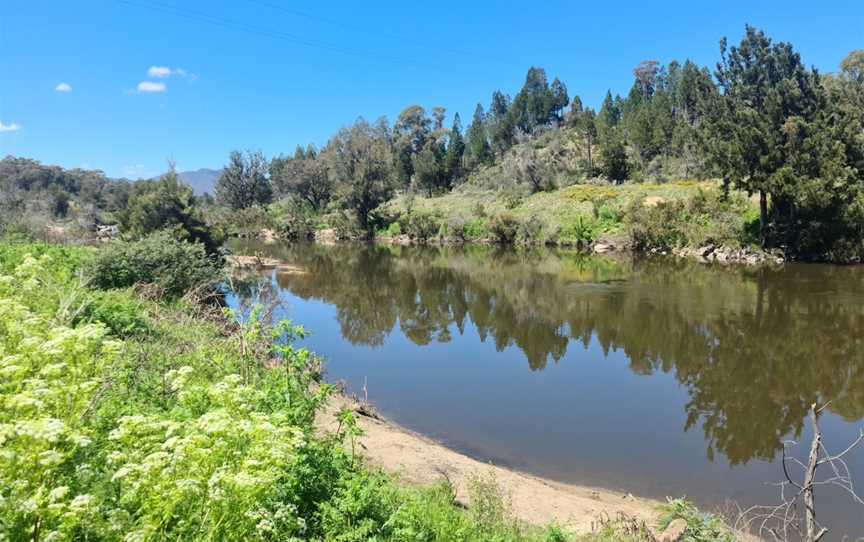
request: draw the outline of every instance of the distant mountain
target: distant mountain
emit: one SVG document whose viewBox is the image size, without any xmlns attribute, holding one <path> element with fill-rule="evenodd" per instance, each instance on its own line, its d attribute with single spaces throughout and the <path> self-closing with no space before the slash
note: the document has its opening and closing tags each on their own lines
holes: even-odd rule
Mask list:
<svg viewBox="0 0 864 542">
<path fill-rule="evenodd" d="M 178 176 L 180 180 L 190 185 L 196 195 L 202 195 L 206 193 L 214 194 L 214 189 L 215 185 L 222 173 L 222 169 L 217 170 L 213 169 L 202 168 L 197 170 L 191 171 L 178 172 Z"/>
</svg>

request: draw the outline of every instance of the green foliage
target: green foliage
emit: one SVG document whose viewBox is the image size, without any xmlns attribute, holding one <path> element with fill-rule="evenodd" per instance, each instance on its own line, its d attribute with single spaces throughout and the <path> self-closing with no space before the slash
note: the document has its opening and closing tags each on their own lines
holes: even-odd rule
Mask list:
<svg viewBox="0 0 864 542">
<path fill-rule="evenodd" d="M 296 214 L 290 214 L 282 219 L 277 228 L 276 234 L 280 239 L 292 241 L 306 241 L 314 238 L 315 226 L 313 219 L 304 217 Z"/>
<path fill-rule="evenodd" d="M 520 189 L 516 186 L 510 186 L 505 189 L 502 198 L 504 202 L 504 205 L 507 210 L 512 210 L 520 206 L 524 200 L 524 195 Z"/>
<path fill-rule="evenodd" d="M 603 174 L 611 180 L 618 182 L 622 182 L 627 179 L 630 169 L 624 142 L 620 137 L 613 135 L 609 135 L 604 141 L 601 151 L 602 168 Z"/>
<path fill-rule="evenodd" d="M 338 211 L 328 216 L 328 221 L 335 231 L 337 239 L 342 240 L 354 240 L 362 238 L 365 234 L 358 223 L 355 217 L 342 211 Z"/>
<path fill-rule="evenodd" d="M 562 225 L 557 234 L 556 242 L 560 244 L 574 246 L 582 248 L 588 246 L 595 240 L 597 232 L 591 223 L 586 220 L 580 215 L 576 220 Z"/>
<path fill-rule="evenodd" d="M 82 306 L 80 313 L 75 319 L 75 323 L 82 322 L 96 323 L 100 322 L 106 326 L 111 335 L 122 338 L 137 337 L 143 336 L 151 330 L 147 320 L 143 313 L 144 309 L 143 304 L 127 291 L 119 290 L 111 290 L 102 292 L 93 292 L 88 297 L 88 302 Z"/>
<path fill-rule="evenodd" d="M 511 214 L 501 214 L 493 216 L 488 222 L 487 228 L 497 243 L 504 244 L 512 244 L 516 239 L 520 224 L 518 219 Z"/>
<path fill-rule="evenodd" d="M 0 160 L 0 232 L 11 228 L 36 231 L 51 222 L 64 224 L 67 229 L 72 225 L 77 232 L 88 231 L 101 220 L 110 220 L 111 215 L 124 208 L 132 185 L 126 179 L 116 180 L 107 178 L 101 170 L 67 169 L 51 165 L 44 165 L 33 159 L 8 156 Z"/>
<path fill-rule="evenodd" d="M 673 520 L 682 519 L 687 523 L 687 528 L 681 540 L 685 542 L 734 542 L 735 538 L 720 517 L 699 511 L 692 503 L 682 499 L 670 499 L 668 503 L 664 508 L 658 526 L 663 531 Z"/>
<path fill-rule="evenodd" d="M 466 135 L 465 162 L 467 166 L 472 169 L 487 165 L 492 161 L 493 157 L 486 128 L 486 116 L 484 111 L 482 105 L 478 103 L 472 118 L 472 121 L 467 130 Z"/>
<path fill-rule="evenodd" d="M 334 184 L 327 168 L 326 160 L 322 159 L 314 147 L 310 145 L 306 150 L 298 146 L 293 157 L 277 157 L 272 160 L 269 167 L 271 181 L 276 192 L 280 196 L 291 196 L 307 204 L 317 212 L 322 210 L 330 201 L 333 195 Z"/>
<path fill-rule="evenodd" d="M 158 180 L 140 181 L 134 184 L 128 200 L 128 206 L 117 213 L 123 233 L 135 239 L 141 238 L 160 230 L 171 230 L 177 239 L 202 243 L 210 254 L 216 254 L 224 239 L 213 229 L 206 225 L 196 204 L 192 188 L 179 180 L 173 168 Z"/>
<path fill-rule="evenodd" d="M 401 235 L 403 233 L 401 225 L 399 221 L 394 221 L 396 222 L 391 223 L 384 232 L 385 235 L 393 237 Z"/>
<path fill-rule="evenodd" d="M 92 462 L 95 434 L 87 422 L 92 400 L 104 382 L 105 373 L 120 353 L 120 344 L 106 339 L 106 328 L 98 323 L 71 327 L 54 323 L 53 316 L 46 308 L 59 305 L 59 300 L 46 304 L 57 275 L 44 277 L 42 269 L 53 264 L 51 256 L 44 254 L 38 259 L 27 254 L 11 273 L 0 275 L 0 348 L 4 354 L 0 366 L 0 441 L 3 450 L 0 466 L 0 530 L 14 540 L 44 537 L 71 538 L 74 533 L 98 517 L 98 508 L 86 482 L 99 468 L 98 462 Z"/>
<path fill-rule="evenodd" d="M 232 209 L 244 209 L 257 205 L 265 205 L 272 200 L 273 191 L 269 175 L 268 162 L 261 152 L 254 152 L 248 151 L 245 155 L 238 151 L 233 151 L 230 155 L 229 160 L 215 186 L 217 200 Z"/>
<path fill-rule="evenodd" d="M 423 242 L 430 240 L 437 235 L 441 227 L 440 221 L 434 215 L 418 211 L 413 211 L 406 216 L 400 219 L 402 225 L 401 229 L 408 235 L 411 240 Z"/>
<path fill-rule="evenodd" d="M 697 247 L 709 244 L 730 246 L 734 247 L 746 242 L 750 238 L 745 227 L 745 211 L 748 207 L 746 200 L 740 197 L 726 197 L 715 191 L 699 191 L 696 195 L 687 200 L 660 201 L 649 205 L 643 200 L 634 200 L 626 215 L 631 239 L 635 247 L 642 250 L 655 249 L 666 250 L 686 246 Z"/>
<path fill-rule="evenodd" d="M 354 212 L 357 226 L 366 233 L 373 231 L 369 218 L 374 209 L 389 198 L 393 190 L 392 173 L 392 153 L 389 141 L 389 133 L 386 125 L 379 122 L 373 126 L 361 118 L 349 128 L 343 128 L 328 144 L 327 152 L 334 172 L 342 182 L 340 189 L 340 198 L 344 207 Z"/>
<path fill-rule="evenodd" d="M 545 240 L 543 234 L 546 227 L 542 220 L 535 215 L 531 215 L 520 222 L 517 231 L 516 238 L 520 244 L 542 244 Z"/>
<path fill-rule="evenodd" d="M 178 297 L 195 287 L 215 284 L 221 277 L 221 266 L 214 257 L 207 255 L 203 245 L 178 240 L 169 232 L 164 231 L 151 234 L 138 241 L 115 241 L 100 251 L 88 268 L 88 275 L 95 286 L 105 289 L 126 288 L 140 283 L 157 285 L 168 297 Z"/>
</svg>

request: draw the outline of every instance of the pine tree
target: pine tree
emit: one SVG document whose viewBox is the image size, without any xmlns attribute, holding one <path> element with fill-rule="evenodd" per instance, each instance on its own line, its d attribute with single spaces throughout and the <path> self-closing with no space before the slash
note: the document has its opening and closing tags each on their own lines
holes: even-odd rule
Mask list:
<svg viewBox="0 0 864 542">
<path fill-rule="evenodd" d="M 510 100 L 508 96 L 499 91 L 495 91 L 492 96 L 489 116 L 486 122 L 491 146 L 494 153 L 498 154 L 502 154 L 512 146 L 515 134 L 515 129 L 512 116 L 510 110 Z"/>
<path fill-rule="evenodd" d="M 602 133 L 615 128 L 618 124 L 620 120 L 621 111 L 620 104 L 620 98 L 617 100 L 613 100 L 611 90 L 607 92 L 597 118 L 598 130 Z"/>
<path fill-rule="evenodd" d="M 466 135 L 466 161 L 471 168 L 490 163 L 492 156 L 485 125 L 486 118 L 482 105 L 478 103 L 475 109 L 471 124 L 469 126 Z"/>
<path fill-rule="evenodd" d="M 552 107 L 557 121 L 563 120 L 564 109 L 566 108 L 570 101 L 567 91 L 566 85 L 556 77 L 551 86 Z"/>
<path fill-rule="evenodd" d="M 708 155 L 729 183 L 752 194 L 758 194 L 760 202 L 760 230 L 763 244 L 769 243 L 769 222 L 787 222 L 793 219 L 795 185 L 803 183 L 813 174 L 806 166 L 811 156 L 803 146 L 796 144 L 804 141 L 813 129 L 813 124 L 817 119 L 822 98 L 822 88 L 819 75 L 813 70 L 807 70 L 789 43 L 775 43 L 762 32 L 748 25 L 740 45 L 727 48 L 726 39 L 721 41 L 721 59 L 715 75 L 723 92 L 707 111 L 705 127 Z"/>
<path fill-rule="evenodd" d="M 450 130 L 445 158 L 445 169 L 449 184 L 452 186 L 458 182 L 462 175 L 462 166 L 463 156 L 465 152 L 465 143 L 463 139 L 460 114 L 456 113 L 451 130 Z"/>
</svg>

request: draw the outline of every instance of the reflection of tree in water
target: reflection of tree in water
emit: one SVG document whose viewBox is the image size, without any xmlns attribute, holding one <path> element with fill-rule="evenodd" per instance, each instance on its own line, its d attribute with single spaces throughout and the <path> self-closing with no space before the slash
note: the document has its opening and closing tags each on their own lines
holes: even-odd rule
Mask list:
<svg viewBox="0 0 864 542">
<path fill-rule="evenodd" d="M 515 344 L 525 355 L 531 370 L 542 370 L 550 359 L 558 363 L 572 338 L 587 346 L 593 337 L 605 351 L 623 349 L 634 373 L 672 372 L 689 391 L 687 430 L 701 422 L 711 458 L 719 450 L 733 463 L 776 456 L 784 433 L 799 432 L 810 403 L 832 401 L 829 408 L 849 421 L 864 418 L 864 306 L 864 271 L 854 267 L 789 266 L 786 270 L 723 269 L 682 261 L 660 260 L 610 261 L 559 251 L 515 252 L 482 247 L 438 249 L 434 248 L 282 246 L 273 255 L 306 269 L 309 274 L 277 276 L 278 284 L 299 297 L 321 299 L 336 306 L 343 335 L 352 342 L 379 346 L 398 323 L 403 334 L 418 345 L 450 340 L 452 331 L 464 334 L 466 319 L 473 323 L 482 341 L 491 338 L 499 350 Z"/>
</svg>

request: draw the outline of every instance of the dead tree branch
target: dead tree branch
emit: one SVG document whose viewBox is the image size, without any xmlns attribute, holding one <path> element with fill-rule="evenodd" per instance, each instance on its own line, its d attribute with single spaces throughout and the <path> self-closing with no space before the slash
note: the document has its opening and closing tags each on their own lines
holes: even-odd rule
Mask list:
<svg viewBox="0 0 864 542">
<path fill-rule="evenodd" d="M 810 407 L 809 416 L 813 432 L 806 464 L 798 459 L 787 454 L 787 447 L 796 443 L 792 441 L 784 442 L 781 463 L 785 480 L 775 484 L 780 490 L 780 503 L 772 506 L 757 505 L 742 511 L 739 515 L 735 528 L 754 531 L 760 535 L 770 534 L 776 542 L 787 542 L 794 536 L 808 542 L 819 542 L 830 529 L 822 525 L 817 520 L 814 489 L 818 486 L 835 486 L 847 492 L 855 502 L 864 505 L 864 500 L 856 492 L 851 474 L 844 457 L 864 441 L 864 428 L 858 438 L 841 452 L 836 454 L 831 454 L 824 445 L 818 417 L 827 404 L 818 409 L 815 403 Z M 789 467 L 790 462 L 803 470 L 803 481 L 799 482 L 792 478 Z M 824 465 L 832 474 L 824 479 L 817 479 L 817 469 Z M 802 519 L 799 514 L 799 505 L 803 507 L 804 516 L 802 530 Z"/>
</svg>

